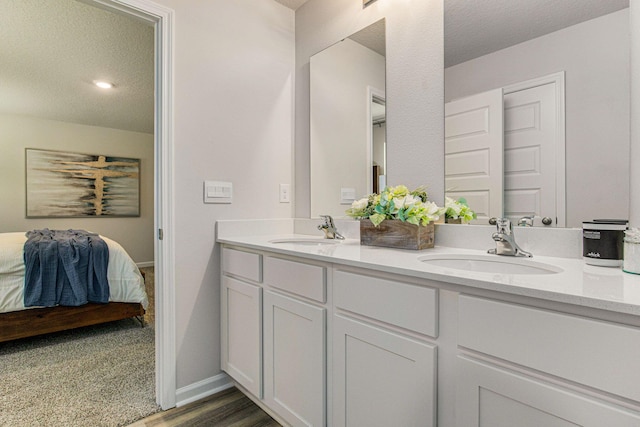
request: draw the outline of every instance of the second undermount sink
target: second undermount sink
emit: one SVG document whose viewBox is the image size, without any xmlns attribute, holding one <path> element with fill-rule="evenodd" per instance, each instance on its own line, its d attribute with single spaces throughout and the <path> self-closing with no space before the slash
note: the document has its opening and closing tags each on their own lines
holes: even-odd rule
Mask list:
<svg viewBox="0 0 640 427">
<path fill-rule="evenodd" d="M 425 255 L 418 258 L 420 261 L 430 265 L 452 269 L 484 273 L 523 275 L 555 274 L 563 271 L 563 269 L 549 264 L 533 261 L 528 258 L 507 257 L 496 255 L 451 254 L 438 254 L 436 255 Z"/>
<path fill-rule="evenodd" d="M 311 238 L 304 238 L 287 238 L 271 240 L 270 239 L 269 243 L 278 244 L 290 243 L 291 244 L 306 245 L 310 246 L 315 245 L 329 245 L 338 244 L 339 240 L 335 239 L 315 238 L 309 237 Z"/>
</svg>

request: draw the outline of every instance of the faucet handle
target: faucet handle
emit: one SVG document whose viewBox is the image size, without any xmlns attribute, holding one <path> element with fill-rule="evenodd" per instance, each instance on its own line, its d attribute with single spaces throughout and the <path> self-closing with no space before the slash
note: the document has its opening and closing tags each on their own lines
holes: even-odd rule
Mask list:
<svg viewBox="0 0 640 427">
<path fill-rule="evenodd" d="M 511 234 L 512 230 L 512 224 L 509 218 L 497 218 L 496 220 L 496 224 L 498 232 L 507 234 Z"/>
<path fill-rule="evenodd" d="M 320 226 L 319 227 L 325 226 L 328 227 L 332 227 L 333 229 L 334 225 L 333 218 L 329 215 L 319 215 L 320 218 L 323 219 L 324 223 Z"/>
</svg>

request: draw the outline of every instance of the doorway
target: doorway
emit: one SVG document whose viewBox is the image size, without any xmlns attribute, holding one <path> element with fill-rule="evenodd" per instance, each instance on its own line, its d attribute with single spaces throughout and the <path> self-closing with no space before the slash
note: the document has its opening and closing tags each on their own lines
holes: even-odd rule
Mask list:
<svg viewBox="0 0 640 427">
<path fill-rule="evenodd" d="M 174 16 L 172 10 L 147 0 L 80 0 L 89 4 L 139 19 L 154 26 L 155 32 L 155 105 L 154 154 L 155 175 L 154 186 L 154 228 L 157 233 L 154 240 L 155 290 L 156 402 L 165 410 L 176 406 L 176 361 L 175 340 L 174 249 L 172 208 L 173 204 L 173 160 L 171 156 L 173 149 L 172 129 L 173 125 L 172 87 L 173 28 Z"/>
</svg>

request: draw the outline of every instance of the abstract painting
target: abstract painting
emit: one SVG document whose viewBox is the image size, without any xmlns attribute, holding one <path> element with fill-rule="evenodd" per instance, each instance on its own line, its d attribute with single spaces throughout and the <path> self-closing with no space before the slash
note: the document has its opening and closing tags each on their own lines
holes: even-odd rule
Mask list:
<svg viewBox="0 0 640 427">
<path fill-rule="evenodd" d="M 26 214 L 27 218 L 46 217 L 123 217 L 140 216 L 140 159 L 72 153 L 34 149 L 26 149 Z"/>
</svg>

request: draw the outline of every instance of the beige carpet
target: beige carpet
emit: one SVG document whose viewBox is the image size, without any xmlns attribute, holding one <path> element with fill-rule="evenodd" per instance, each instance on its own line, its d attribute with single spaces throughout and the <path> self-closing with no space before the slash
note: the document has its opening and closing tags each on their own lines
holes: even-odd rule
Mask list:
<svg viewBox="0 0 640 427">
<path fill-rule="evenodd" d="M 135 319 L 126 320 L 38 337 L 0 344 L 0 426 L 123 426 L 158 411 L 154 395 L 154 330 L 149 325 L 143 329 Z"/>
<path fill-rule="evenodd" d="M 0 344 L 0 426 L 37 426 L 74 427 L 125 426 L 160 410 L 155 401 L 155 351 L 153 295 L 154 276 L 152 268 L 145 268 L 146 282 L 150 305 L 145 316 L 146 325 L 143 329 L 135 318 Z"/>
</svg>

